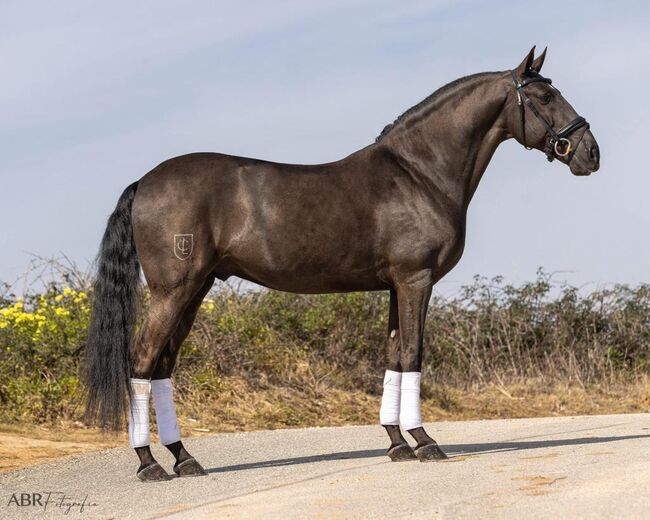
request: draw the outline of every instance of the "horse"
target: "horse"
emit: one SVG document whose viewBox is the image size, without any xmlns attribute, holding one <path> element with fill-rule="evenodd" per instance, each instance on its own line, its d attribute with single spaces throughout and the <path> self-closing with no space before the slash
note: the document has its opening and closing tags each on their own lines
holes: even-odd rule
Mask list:
<svg viewBox="0 0 650 520">
<path fill-rule="evenodd" d="M 547 49 L 535 59 L 535 46 L 515 69 L 469 75 L 445 85 L 385 127 L 375 142 L 335 162 L 311 165 L 278 163 L 217 153 L 191 153 L 163 162 L 124 190 L 107 224 L 98 255 L 92 312 L 85 352 L 84 382 L 87 388 L 86 420 L 111 429 L 119 429 L 128 415 L 129 442 L 139 458 L 137 477 L 146 482 L 171 479 L 150 452 L 149 401 L 153 397 L 160 442 L 175 455 L 174 472 L 180 477 L 206 475 L 204 468 L 183 446 L 177 421 L 171 377 L 181 345 L 188 334 L 203 299 L 216 281 L 236 276 L 274 290 L 306 294 L 363 291 L 390 291 L 386 367 L 379 419 L 390 440 L 387 454 L 393 461 L 446 459 L 446 455 L 423 427 L 419 400 L 424 323 L 433 285 L 455 266 L 463 254 L 468 206 L 498 145 L 512 137 L 528 149 L 535 149 L 566 164 L 574 175 L 585 176 L 599 170 L 600 151 L 589 125 L 541 72 Z M 150 305 L 139 329 L 136 324 L 141 268 L 150 292 Z M 416 441 L 414 449 L 404 437 L 402 429 Z"/>
</svg>

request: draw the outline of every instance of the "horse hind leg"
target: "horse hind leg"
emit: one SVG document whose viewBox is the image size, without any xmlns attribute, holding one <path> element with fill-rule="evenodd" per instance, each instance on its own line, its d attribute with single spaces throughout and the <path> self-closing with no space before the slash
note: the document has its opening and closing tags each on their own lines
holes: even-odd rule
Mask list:
<svg viewBox="0 0 650 520">
<path fill-rule="evenodd" d="M 151 391 L 151 380 L 161 354 L 176 332 L 190 303 L 205 284 L 205 280 L 195 280 L 165 291 L 159 290 L 152 291 L 151 302 L 148 313 L 131 353 L 132 365 L 132 380 L 131 411 L 129 415 L 129 441 L 141 461 L 137 473 L 138 478 L 146 482 L 166 480 L 170 477 L 152 456 L 150 449 L 149 409 L 149 399 Z"/>
<path fill-rule="evenodd" d="M 210 276 L 204 285 L 186 309 L 176 331 L 163 350 L 158 360 L 151 381 L 154 406 L 160 441 L 175 457 L 174 471 L 179 477 L 202 476 L 207 474 L 205 470 L 187 450 L 182 442 L 173 397 L 173 384 L 171 378 L 180 348 L 190 331 L 204 297 L 208 293 L 214 282 L 214 276 Z"/>
</svg>

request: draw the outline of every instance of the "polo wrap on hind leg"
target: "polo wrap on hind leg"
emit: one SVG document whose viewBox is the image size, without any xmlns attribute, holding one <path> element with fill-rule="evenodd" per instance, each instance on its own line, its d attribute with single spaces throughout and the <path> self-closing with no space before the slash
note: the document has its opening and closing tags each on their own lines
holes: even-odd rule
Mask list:
<svg viewBox="0 0 650 520">
<path fill-rule="evenodd" d="M 402 428 L 409 430 L 422 426 L 420 410 L 420 388 L 421 372 L 403 372 L 401 380 L 401 393 L 399 418 L 399 422 Z"/>
<path fill-rule="evenodd" d="M 173 385 L 171 379 L 167 378 L 165 379 L 152 380 L 151 385 L 159 436 L 161 444 L 168 445 L 179 441 L 181 437 L 173 399 Z"/>
<path fill-rule="evenodd" d="M 139 379 L 131 378 L 130 381 L 132 392 L 128 425 L 129 443 L 132 448 L 138 448 L 150 445 L 149 403 L 151 385 L 150 381 L 146 379 Z"/>
<path fill-rule="evenodd" d="M 383 386 L 383 392 L 380 410 L 380 425 L 399 425 L 400 419 L 400 390 L 402 378 L 402 373 L 386 369 Z"/>
</svg>

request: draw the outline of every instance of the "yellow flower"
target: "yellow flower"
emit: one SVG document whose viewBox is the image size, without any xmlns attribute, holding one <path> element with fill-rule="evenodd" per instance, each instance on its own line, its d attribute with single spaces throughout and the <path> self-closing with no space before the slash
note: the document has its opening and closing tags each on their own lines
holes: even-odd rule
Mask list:
<svg viewBox="0 0 650 520">
<path fill-rule="evenodd" d="M 63 300 L 63 296 L 64 295 L 60 294 L 58 295 L 53 299 L 57 302 L 59 302 Z"/>
</svg>

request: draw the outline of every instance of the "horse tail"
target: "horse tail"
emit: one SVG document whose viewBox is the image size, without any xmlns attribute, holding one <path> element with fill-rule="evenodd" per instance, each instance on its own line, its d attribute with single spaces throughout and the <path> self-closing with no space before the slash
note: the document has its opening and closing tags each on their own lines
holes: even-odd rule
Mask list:
<svg viewBox="0 0 650 520">
<path fill-rule="evenodd" d="M 94 299 L 85 351 L 85 368 L 83 376 L 87 392 L 86 421 L 99 424 L 103 428 L 120 429 L 127 411 L 127 401 L 131 398 L 130 377 L 130 347 L 136 324 L 137 306 L 139 298 L 140 267 L 133 235 L 131 211 L 138 181 L 126 188 L 119 199 L 116 208 L 109 218 L 99 251 L 96 277 L 93 286 Z"/>
</svg>

